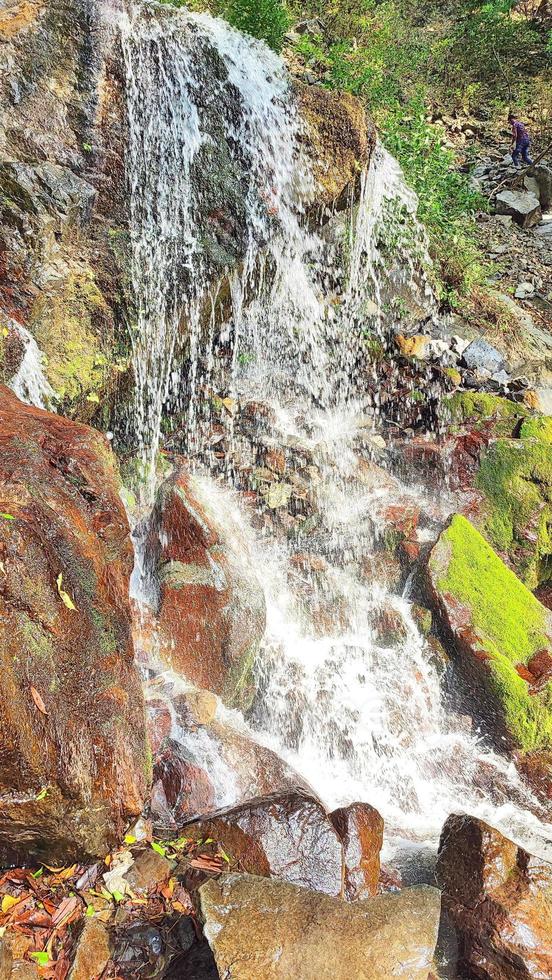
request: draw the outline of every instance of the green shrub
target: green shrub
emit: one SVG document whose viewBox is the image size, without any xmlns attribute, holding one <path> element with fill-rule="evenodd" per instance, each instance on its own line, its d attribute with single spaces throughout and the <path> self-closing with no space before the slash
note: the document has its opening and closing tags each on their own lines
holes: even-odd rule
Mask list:
<svg viewBox="0 0 552 980">
<path fill-rule="evenodd" d="M 194 11 L 207 11 L 213 15 L 222 17 L 237 29 L 265 42 L 274 50 L 280 52 L 283 45 L 284 38 L 290 24 L 290 18 L 284 0 L 161 0 L 161 2 L 169 4 L 178 8 L 186 7 Z"/>
<path fill-rule="evenodd" d="M 282 0 L 228 0 L 220 4 L 218 12 L 236 28 L 266 42 L 273 50 L 280 51 L 290 22 L 286 7 Z"/>
</svg>

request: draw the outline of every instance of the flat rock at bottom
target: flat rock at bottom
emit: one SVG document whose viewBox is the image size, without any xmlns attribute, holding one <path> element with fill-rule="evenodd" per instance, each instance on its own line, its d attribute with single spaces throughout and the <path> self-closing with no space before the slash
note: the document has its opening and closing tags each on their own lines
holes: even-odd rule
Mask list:
<svg viewBox="0 0 552 980">
<path fill-rule="evenodd" d="M 319 980 L 324 977 L 340 980 L 428 980 L 436 942 L 440 913 L 440 895 L 436 889 L 425 887 L 407 889 L 399 894 L 390 894 L 351 904 L 283 882 L 246 875 L 231 874 L 208 882 L 200 889 L 201 907 L 205 922 L 205 934 L 212 948 L 220 975 L 228 980 Z"/>
</svg>

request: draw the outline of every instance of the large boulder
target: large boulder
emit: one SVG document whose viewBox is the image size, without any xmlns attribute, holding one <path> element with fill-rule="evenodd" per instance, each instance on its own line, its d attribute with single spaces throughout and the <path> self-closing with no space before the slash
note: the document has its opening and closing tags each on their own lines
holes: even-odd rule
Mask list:
<svg viewBox="0 0 552 980">
<path fill-rule="evenodd" d="M 360 101 L 345 92 L 333 92 L 327 89 L 295 81 L 294 85 L 299 104 L 300 112 L 306 126 L 306 150 L 311 159 L 318 186 L 316 197 L 316 205 L 340 203 L 358 180 L 358 176 L 368 163 L 375 145 L 375 129 L 367 119 L 365 111 Z"/>
<path fill-rule="evenodd" d="M 444 425 L 454 425 L 454 434 L 439 442 L 446 464 L 440 477 L 454 489 L 461 489 L 466 495 L 460 499 L 462 510 L 472 515 L 475 522 L 499 553 L 528 587 L 533 590 L 550 579 L 552 564 L 552 460 L 550 450 L 552 439 L 552 418 L 534 414 L 525 405 L 484 392 L 457 392 L 442 403 L 441 414 Z"/>
<path fill-rule="evenodd" d="M 154 567 L 152 573 L 159 583 L 158 637 L 160 657 L 177 672 L 199 687 L 211 690 L 220 696 L 227 705 L 245 708 L 251 701 L 254 692 L 252 669 L 265 626 L 265 602 L 252 557 L 248 552 L 238 527 L 230 523 L 224 523 L 216 509 L 216 500 L 209 499 L 201 482 L 181 466 L 162 488 L 153 519 L 151 550 Z"/>
<path fill-rule="evenodd" d="M 542 211 L 546 212 L 550 210 L 552 203 L 552 168 L 542 163 L 533 167 L 530 173 L 538 188 L 538 194 Z"/>
<path fill-rule="evenodd" d="M 165 674 L 149 683 L 145 688 L 148 728 L 153 755 L 153 782 L 152 815 L 155 824 L 159 829 L 170 830 L 220 809 L 237 806 L 272 793 L 283 793 L 299 789 L 308 792 L 309 788 L 299 775 L 272 751 L 254 740 L 244 727 L 238 728 L 233 724 L 234 715 L 226 712 L 219 699 L 210 692 L 191 688 Z"/>
<path fill-rule="evenodd" d="M 482 536 L 465 517 L 455 515 L 431 553 L 428 564 L 429 586 L 445 629 L 457 649 L 461 671 L 467 683 L 472 710 L 476 712 L 501 749 L 510 748 L 523 754 L 552 748 L 552 711 L 550 707 L 552 690 L 552 615 L 501 560 Z"/>
<path fill-rule="evenodd" d="M 539 198 L 533 193 L 526 191 L 505 190 L 496 195 L 496 209 L 498 214 L 511 216 L 522 228 L 530 228 L 539 223 L 542 217 L 542 213 Z"/>
<path fill-rule="evenodd" d="M 551 578 L 552 563 L 552 454 L 550 446 L 550 420 L 534 418 L 522 423 L 519 439 L 496 439 L 483 456 L 475 482 L 476 487 L 485 495 L 485 505 L 481 515 L 481 526 L 497 550 L 506 556 L 520 577 L 531 590 Z"/>
<path fill-rule="evenodd" d="M 231 874 L 204 884 L 200 890 L 201 908 L 205 923 L 205 933 L 213 951 L 220 976 L 232 980 L 286 980 L 299 977 L 303 980 L 320 980 L 323 976 L 335 980 L 428 980 L 436 942 L 440 910 L 440 896 L 436 889 L 424 887 L 408 889 L 399 894 L 381 896 L 350 905 L 341 900 L 309 891 L 288 883 L 245 875 Z"/>
<path fill-rule="evenodd" d="M 233 866 L 248 873 L 275 878 L 334 896 L 342 895 L 343 875 L 342 842 L 323 807 L 316 799 L 298 791 L 253 801 L 241 807 L 203 818 L 200 822 L 185 827 L 186 836 L 204 840 L 212 838 L 222 845 Z"/>
<path fill-rule="evenodd" d="M 459 815 L 448 818 L 442 833 L 437 864 L 437 881 L 443 892 L 443 904 L 457 933 L 459 948 L 459 969 L 481 980 L 533 980 L 552 976 L 552 866 L 526 852 L 482 821 L 470 816 Z"/>
<path fill-rule="evenodd" d="M 52 862 L 78 856 L 104 856 L 129 820 L 141 812 L 148 771 L 142 689 L 134 662 L 128 589 L 133 557 L 126 515 L 118 494 L 118 477 L 114 458 L 104 437 L 93 430 L 23 404 L 6 388 L 0 388 L 0 746 L 0 862 L 38 857 Z"/>
</svg>

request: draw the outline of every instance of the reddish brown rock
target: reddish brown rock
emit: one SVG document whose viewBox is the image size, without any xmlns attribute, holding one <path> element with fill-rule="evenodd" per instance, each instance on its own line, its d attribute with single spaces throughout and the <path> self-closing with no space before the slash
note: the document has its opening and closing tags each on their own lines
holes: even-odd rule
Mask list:
<svg viewBox="0 0 552 980">
<path fill-rule="evenodd" d="M 131 891 L 140 895 L 153 891 L 159 886 L 167 882 L 175 865 L 165 857 L 148 847 L 137 855 L 131 868 L 124 877 Z"/>
<path fill-rule="evenodd" d="M 185 834 L 202 839 L 212 838 L 221 844 L 229 858 L 233 869 L 262 876 L 275 878 L 334 896 L 342 894 L 342 846 L 341 841 L 329 817 L 320 803 L 313 798 L 298 792 L 256 800 L 244 806 L 215 814 L 185 828 Z"/>
<path fill-rule="evenodd" d="M 381 865 L 378 886 L 379 893 L 394 892 L 401 891 L 403 886 L 402 876 L 399 870 L 387 865 Z"/>
<path fill-rule="evenodd" d="M 148 730 L 153 751 L 154 781 L 152 797 L 152 814 L 155 825 L 159 830 L 175 829 L 190 821 L 223 808 L 234 807 L 273 793 L 281 794 L 299 789 L 308 793 L 312 790 L 287 764 L 268 748 L 258 743 L 244 731 L 232 727 L 229 720 L 219 719 L 220 700 L 210 692 L 197 689 L 182 690 L 182 683 L 159 677 L 146 687 Z M 177 732 L 172 736 L 174 723 Z"/>
<path fill-rule="evenodd" d="M 85 922 L 78 943 L 73 965 L 69 974 L 69 980 L 90 980 L 94 978 L 101 977 L 110 957 L 109 935 L 104 925 L 98 919 L 92 919 Z"/>
<path fill-rule="evenodd" d="M 0 388 L 0 739 L 0 862 L 39 857 L 53 862 L 80 855 L 105 856 L 129 819 L 140 814 L 146 786 L 146 750 L 143 695 L 134 661 L 128 591 L 133 558 L 126 515 L 119 497 L 116 466 L 107 442 L 98 432 L 21 403 L 8 389 Z"/>
<path fill-rule="evenodd" d="M 216 793 L 208 773 L 201 767 L 192 763 L 186 756 L 186 750 L 177 742 L 168 740 L 163 749 L 154 756 L 154 769 L 153 773 L 154 785 L 162 784 L 164 797 L 160 807 L 151 805 L 156 827 L 169 829 L 180 826 L 188 819 L 212 810 L 215 805 Z M 171 818 L 167 823 L 164 802 L 168 807 Z"/>
<path fill-rule="evenodd" d="M 158 557 L 157 568 L 160 584 L 159 631 L 161 657 L 177 671 L 198 687 L 215 691 L 228 705 L 244 707 L 250 702 L 253 692 L 251 673 L 257 650 L 265 628 L 264 596 L 245 548 L 240 549 L 239 531 L 226 531 L 210 504 L 203 499 L 200 485 L 181 467 L 162 489 L 156 515 L 158 540 L 157 549 Z"/>
<path fill-rule="evenodd" d="M 367 898 L 378 893 L 380 873 L 380 853 L 383 843 L 383 819 L 376 809 L 366 804 L 354 803 L 347 807 L 337 809 L 330 814 L 330 818 L 343 844 L 344 878 L 344 896 L 351 901 Z"/>
<path fill-rule="evenodd" d="M 488 825 L 473 817 L 460 815 L 449 817 L 442 833 L 437 866 L 437 881 L 443 892 L 443 904 L 457 932 L 459 945 L 460 969 L 481 980 L 527 980 L 552 976 L 552 866 L 526 852 Z"/>
</svg>

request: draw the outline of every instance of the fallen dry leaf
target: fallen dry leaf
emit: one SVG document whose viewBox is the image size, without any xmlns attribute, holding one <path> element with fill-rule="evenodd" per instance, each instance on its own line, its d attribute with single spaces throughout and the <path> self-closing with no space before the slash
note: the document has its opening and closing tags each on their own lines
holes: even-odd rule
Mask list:
<svg viewBox="0 0 552 980">
<path fill-rule="evenodd" d="M 55 928 L 59 928 L 69 920 L 75 911 L 82 908 L 80 899 L 75 896 L 64 898 L 52 919 L 52 924 Z"/>
<path fill-rule="evenodd" d="M 39 692 L 31 684 L 30 688 L 30 692 L 34 702 L 39 711 L 46 716 L 49 715 L 44 702 Z"/>
</svg>

